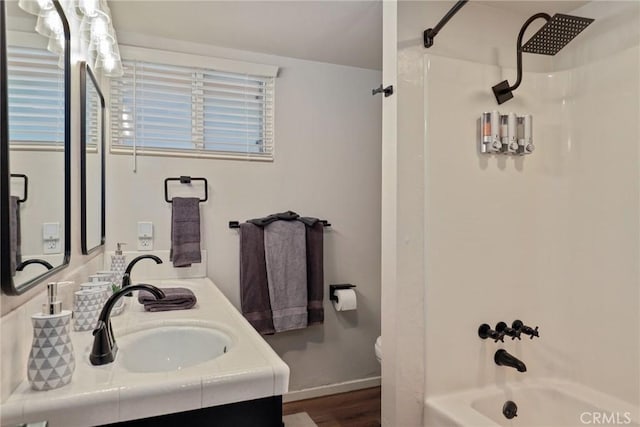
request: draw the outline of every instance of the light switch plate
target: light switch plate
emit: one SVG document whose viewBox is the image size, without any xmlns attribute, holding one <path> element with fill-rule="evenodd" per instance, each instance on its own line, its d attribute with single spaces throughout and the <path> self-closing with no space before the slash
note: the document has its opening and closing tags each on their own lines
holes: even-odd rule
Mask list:
<svg viewBox="0 0 640 427">
<path fill-rule="evenodd" d="M 153 222 L 144 221 L 142 222 L 138 222 L 138 243 L 137 247 L 139 251 L 149 251 L 153 250 Z"/>
</svg>

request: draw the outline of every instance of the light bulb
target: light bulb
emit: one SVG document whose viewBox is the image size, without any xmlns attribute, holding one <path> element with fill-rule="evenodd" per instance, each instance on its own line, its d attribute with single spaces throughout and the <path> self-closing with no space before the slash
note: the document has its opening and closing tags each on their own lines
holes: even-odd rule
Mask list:
<svg viewBox="0 0 640 427">
<path fill-rule="evenodd" d="M 107 22 L 106 18 L 100 16 L 93 19 L 91 26 L 91 36 L 95 39 L 99 39 L 103 37 L 108 33 Z"/>
<path fill-rule="evenodd" d="M 38 5 L 41 9 L 42 10 L 47 11 L 45 10 L 50 10 L 53 8 L 53 4 L 52 0 L 37 0 Z"/>
<path fill-rule="evenodd" d="M 63 27 L 62 22 L 59 15 L 55 10 L 51 10 L 42 15 L 38 17 L 35 30 L 40 34 L 46 37 L 57 36 L 63 33 Z"/>
<path fill-rule="evenodd" d="M 105 55 L 103 59 L 103 68 L 105 72 L 109 72 L 113 70 L 115 67 L 115 58 L 111 55 Z"/>
<path fill-rule="evenodd" d="M 99 41 L 98 46 L 98 51 L 101 55 L 106 56 L 112 55 L 111 54 L 113 50 L 112 41 L 108 39 L 110 38 L 104 37 Z"/>
</svg>

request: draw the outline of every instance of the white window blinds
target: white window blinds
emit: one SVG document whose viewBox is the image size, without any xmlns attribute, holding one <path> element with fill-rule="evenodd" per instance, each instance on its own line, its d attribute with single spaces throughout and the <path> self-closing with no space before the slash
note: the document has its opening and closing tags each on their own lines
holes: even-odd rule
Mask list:
<svg viewBox="0 0 640 427">
<path fill-rule="evenodd" d="M 196 152 L 221 157 L 272 158 L 273 148 L 273 120 L 274 78 L 188 67 L 160 64 L 138 61 L 123 61 L 124 75 L 119 79 L 112 80 L 110 101 L 112 150 L 129 150 L 135 147 L 138 152 Z"/>
<path fill-rule="evenodd" d="M 9 128 L 9 138 L 12 145 L 37 146 L 54 147 L 63 145 L 65 136 L 64 103 L 65 98 L 64 85 L 64 71 L 58 67 L 58 56 L 42 49 L 25 47 L 7 46 L 7 75 L 9 106 L 8 112 Z"/>
</svg>

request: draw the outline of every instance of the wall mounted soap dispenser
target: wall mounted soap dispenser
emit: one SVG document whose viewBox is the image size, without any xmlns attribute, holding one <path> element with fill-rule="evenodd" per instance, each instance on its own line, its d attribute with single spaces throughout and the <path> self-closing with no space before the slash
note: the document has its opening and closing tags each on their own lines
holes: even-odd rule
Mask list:
<svg viewBox="0 0 640 427">
<path fill-rule="evenodd" d="M 32 347 L 29 355 L 27 369 L 27 378 L 33 389 L 38 390 L 49 390 L 61 387 L 70 382 L 75 368 L 74 350 L 69 334 L 71 319 L 71 310 L 62 310 L 62 305 L 57 296 L 58 283 L 52 282 L 47 285 L 47 300 L 42 308 L 42 312 L 32 315 L 33 333 Z"/>
</svg>

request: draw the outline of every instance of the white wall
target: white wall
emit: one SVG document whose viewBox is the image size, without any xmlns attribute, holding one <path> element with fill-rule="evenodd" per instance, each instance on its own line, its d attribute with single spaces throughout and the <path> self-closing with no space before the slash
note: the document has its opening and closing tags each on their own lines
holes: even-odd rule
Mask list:
<svg viewBox="0 0 640 427">
<path fill-rule="evenodd" d="M 42 223 L 59 223 L 60 227 L 61 247 L 64 248 L 64 161 L 63 152 L 10 150 L 11 172 L 28 175 L 28 200 L 20 205 L 20 211 L 22 243 L 22 251 L 24 259 L 33 258 L 42 258 L 43 250 Z M 23 193 L 23 179 L 11 179 L 11 194 L 21 197 Z"/>
<path fill-rule="evenodd" d="M 119 39 L 124 44 L 277 65 L 281 68 L 276 83 L 275 138 L 275 160 L 271 163 L 224 160 L 137 156 L 137 172 L 133 172 L 131 155 L 107 155 L 107 219 L 108 249 L 113 250 L 117 241 L 130 243 L 129 249 L 135 249 L 137 221 L 152 221 L 154 225 L 154 249 L 168 249 L 170 244 L 170 205 L 164 201 L 163 178 L 184 175 L 207 177 L 209 184 L 209 201 L 201 205 L 202 231 L 202 247 L 208 250 L 208 274 L 235 306 L 239 308 L 239 231 L 228 229 L 228 220 L 240 221 L 286 210 L 293 210 L 303 215 L 327 219 L 332 225 L 325 233 L 325 325 L 275 335 L 265 338 L 291 368 L 290 391 L 379 376 L 379 366 L 373 353 L 373 344 L 380 331 L 380 260 L 381 98 L 371 96 L 371 89 L 380 85 L 381 72 L 377 71 L 257 54 L 169 40 L 150 39 L 143 36 L 122 34 Z M 357 285 L 358 312 L 336 313 L 328 302 L 328 283 L 352 283 Z"/>
<path fill-rule="evenodd" d="M 8 296 L 0 293 L 0 402 L 4 402 L 10 394 L 26 377 L 26 369 L 28 354 L 32 339 L 31 315 L 40 311 L 45 299 L 46 287 L 44 283 L 19 296 Z M 103 259 L 103 251 L 99 250 L 86 257 L 81 253 L 80 216 L 80 110 L 79 63 L 83 58 L 80 52 L 78 39 L 72 38 L 71 98 L 71 124 L 72 128 L 71 149 L 71 258 L 69 266 L 46 281 L 73 281 L 73 284 L 60 286 L 59 293 L 64 309 L 71 309 L 73 292 L 81 282 L 85 281 L 88 276 L 102 267 Z M 76 34 L 75 22 L 71 20 L 72 34 Z"/>
<path fill-rule="evenodd" d="M 495 7 L 468 3 L 437 37 L 433 49 L 424 49 L 418 36 L 445 13 L 452 4 L 439 2 L 400 2 L 398 13 L 398 146 L 398 251 L 418 245 L 424 228 L 424 262 L 414 259 L 408 279 L 396 281 L 396 309 L 404 318 L 396 321 L 398 352 L 410 351 L 409 340 L 418 354 L 425 348 L 422 363 L 408 360 L 414 371 L 425 370 L 423 379 L 406 376 L 404 404 L 417 413 L 408 425 L 422 425 L 417 409 L 424 397 L 524 377 L 514 370 L 496 366 L 491 358 L 499 346 L 522 358 L 529 368 L 526 377 L 551 376 L 570 378 L 635 403 L 640 399 L 639 360 L 638 217 L 638 75 L 638 6 L 628 2 L 594 2 L 575 14 L 598 18 L 583 38 L 551 60 L 525 56 L 523 82 L 512 101 L 497 107 L 490 88 L 502 79 L 514 80 L 514 64 L 513 43 L 524 20 Z M 495 109 L 533 114 L 536 153 L 523 159 L 478 155 L 476 121 L 481 112 Z M 542 329 L 540 340 L 496 344 L 478 339 L 477 328 L 482 323 L 510 322 L 517 318 Z M 424 339 L 412 340 L 420 314 L 424 314 Z M 617 120 L 613 138 L 608 135 L 606 122 Z M 623 141 L 611 148 L 603 141 Z M 623 334 L 620 324 L 630 328 Z M 426 188 L 419 188 L 423 176 Z"/>
</svg>

